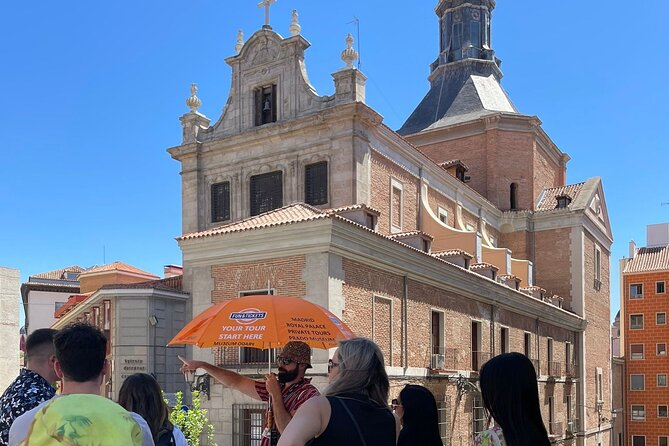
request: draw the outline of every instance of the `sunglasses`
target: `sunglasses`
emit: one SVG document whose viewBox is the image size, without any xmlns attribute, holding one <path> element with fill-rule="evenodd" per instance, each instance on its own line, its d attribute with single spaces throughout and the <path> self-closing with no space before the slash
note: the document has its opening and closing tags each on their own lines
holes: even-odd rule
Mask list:
<svg viewBox="0 0 669 446">
<path fill-rule="evenodd" d="M 328 374 L 334 368 L 339 367 L 340 364 L 339 363 L 335 363 L 331 358 L 328 362 Z"/>
<path fill-rule="evenodd" d="M 277 366 L 278 365 L 286 366 L 288 365 L 295 362 L 291 359 L 285 357 L 279 356 L 276 359 Z"/>
</svg>

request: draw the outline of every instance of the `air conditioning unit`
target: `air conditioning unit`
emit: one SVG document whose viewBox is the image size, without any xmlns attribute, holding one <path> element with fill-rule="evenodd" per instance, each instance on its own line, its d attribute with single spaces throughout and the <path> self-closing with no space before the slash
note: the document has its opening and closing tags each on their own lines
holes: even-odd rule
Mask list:
<svg viewBox="0 0 669 446">
<path fill-rule="evenodd" d="M 432 356 L 431 367 L 432 369 L 441 370 L 445 369 L 445 355 L 441 354 L 433 354 Z"/>
<path fill-rule="evenodd" d="M 567 423 L 566 430 L 567 435 L 573 435 L 575 432 L 576 426 L 574 422 L 575 421 L 571 421 Z"/>
</svg>

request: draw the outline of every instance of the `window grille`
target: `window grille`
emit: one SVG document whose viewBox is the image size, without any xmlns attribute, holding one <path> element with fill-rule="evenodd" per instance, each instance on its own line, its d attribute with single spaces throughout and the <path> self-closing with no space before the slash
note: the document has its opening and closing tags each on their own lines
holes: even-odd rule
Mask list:
<svg viewBox="0 0 669 446">
<path fill-rule="evenodd" d="M 250 177 L 250 201 L 251 215 L 253 216 L 279 208 L 283 206 L 282 171 L 277 171 Z"/>
<path fill-rule="evenodd" d="M 328 203 L 328 165 L 326 161 L 305 166 L 305 203 L 312 205 L 320 205 Z"/>
<path fill-rule="evenodd" d="M 224 182 L 220 183 L 214 184 L 211 187 L 211 219 L 212 223 L 225 221 L 230 219 L 230 182 Z"/>
</svg>

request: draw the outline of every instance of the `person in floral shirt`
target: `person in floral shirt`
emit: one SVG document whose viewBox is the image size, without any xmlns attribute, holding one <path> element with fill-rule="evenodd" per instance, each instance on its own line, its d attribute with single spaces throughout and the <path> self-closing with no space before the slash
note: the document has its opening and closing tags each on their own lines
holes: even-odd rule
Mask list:
<svg viewBox="0 0 669 446">
<path fill-rule="evenodd" d="M 20 372 L 18 377 L 13 381 L 0 398 L 0 446 L 7 446 L 10 427 L 16 418 L 37 406 L 44 401 L 51 399 L 55 394 L 55 384 L 58 380 L 54 369 L 55 351 L 53 340 L 56 330 L 50 329 L 38 329 L 29 335 L 26 341 L 26 355 L 27 365 Z"/>
<path fill-rule="evenodd" d="M 480 371 L 480 385 L 483 404 L 488 413 L 495 423 L 493 427 L 478 434 L 473 442 L 478 446 L 550 446 L 548 435 L 541 415 L 536 372 L 532 363 L 526 356 L 519 353 L 506 353 L 495 357 L 483 365 Z"/>
</svg>

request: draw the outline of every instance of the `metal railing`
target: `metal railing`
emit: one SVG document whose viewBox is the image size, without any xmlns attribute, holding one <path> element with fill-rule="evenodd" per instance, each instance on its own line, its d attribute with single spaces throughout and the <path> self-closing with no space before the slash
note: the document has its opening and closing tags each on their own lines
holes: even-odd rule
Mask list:
<svg viewBox="0 0 669 446">
<path fill-rule="evenodd" d="M 474 352 L 461 348 L 450 348 L 438 347 L 440 348 L 429 347 L 427 351 L 425 364 L 428 369 L 435 373 L 450 371 L 467 371 L 469 370 L 478 372 L 481 366 L 487 362 L 492 356 L 490 352 Z"/>
<path fill-rule="evenodd" d="M 471 354 L 471 370 L 477 372 L 478 372 L 485 363 L 490 360 L 492 356 L 490 352 L 473 351 Z"/>
<path fill-rule="evenodd" d="M 569 363 L 565 364 L 565 376 L 568 378 L 575 378 L 576 376 L 577 369 L 576 368 L 576 364 L 572 363 Z"/>
<path fill-rule="evenodd" d="M 549 361 L 547 364 L 548 372 L 548 376 L 551 377 L 560 377 L 561 375 L 561 363 L 556 361 Z"/>
<path fill-rule="evenodd" d="M 262 350 L 253 348 L 241 347 L 223 347 L 214 350 L 215 365 L 226 368 L 237 369 L 256 369 L 265 371 L 270 364 L 274 366 L 279 349 L 274 349 Z"/>
</svg>

